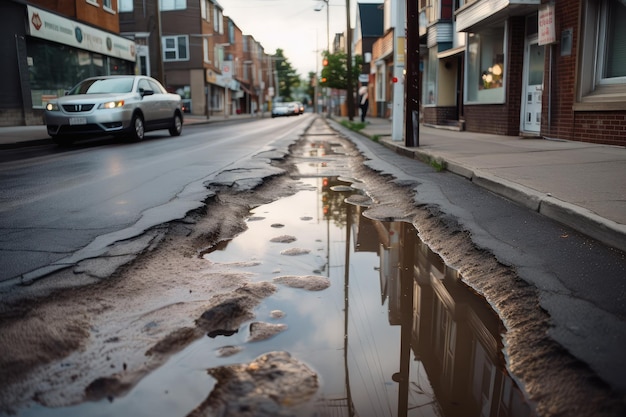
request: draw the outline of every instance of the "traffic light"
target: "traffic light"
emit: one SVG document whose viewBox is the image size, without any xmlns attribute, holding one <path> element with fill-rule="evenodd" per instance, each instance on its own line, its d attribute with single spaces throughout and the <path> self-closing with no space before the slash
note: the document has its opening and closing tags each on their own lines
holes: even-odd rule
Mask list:
<svg viewBox="0 0 626 417">
<path fill-rule="evenodd" d="M 326 77 L 322 77 L 321 79 L 321 83 L 324 84 L 327 82 L 327 78 Z"/>
</svg>

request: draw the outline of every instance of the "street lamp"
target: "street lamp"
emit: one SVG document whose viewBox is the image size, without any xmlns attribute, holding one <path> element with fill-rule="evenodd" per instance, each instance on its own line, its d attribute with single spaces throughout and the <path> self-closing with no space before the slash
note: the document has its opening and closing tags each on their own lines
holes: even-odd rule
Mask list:
<svg viewBox="0 0 626 417">
<path fill-rule="evenodd" d="M 326 6 L 327 14 L 326 18 L 327 22 L 326 21 L 327 31 L 327 49 L 330 54 L 330 43 L 329 22 L 329 0 L 317 0 L 315 1 L 320 1 L 324 2 L 319 4 L 315 7 L 314 11 L 321 11 L 323 8 L 325 3 Z"/>
<path fill-rule="evenodd" d="M 252 69 L 252 74 L 254 74 L 255 69 L 253 60 L 243 60 L 243 68 L 244 68 L 242 76 L 242 80 L 249 79 L 250 75 L 250 66 Z M 253 78 L 250 83 L 250 90 L 246 94 L 247 98 L 246 101 L 247 111 L 252 114 L 251 103 L 251 92 L 254 88 Z"/>
<path fill-rule="evenodd" d="M 155 1 L 155 12 L 157 20 L 157 48 L 158 60 L 157 79 L 164 85 L 166 85 L 165 78 L 162 41 L 162 22 L 159 1 Z"/>
<path fill-rule="evenodd" d="M 347 47 L 347 76 L 346 74 L 347 82 L 347 103 L 348 117 L 350 121 L 353 121 L 354 113 L 354 102 L 352 74 L 352 35 L 350 19 L 350 14 L 351 10 L 350 5 L 350 0 L 346 0 L 346 15 L 347 37 L 346 41 Z"/>
<path fill-rule="evenodd" d="M 318 4 L 315 9 L 315 11 L 321 11 L 323 8 L 325 3 L 327 14 L 326 18 L 327 44 L 327 53 L 330 54 L 330 42 L 329 19 L 329 0 L 318 0 L 323 2 Z M 326 103 L 326 104 L 329 115 L 330 113 L 330 102 Z M 316 111 L 317 109 L 317 97 L 315 97 L 315 101 Z M 324 94 L 326 95 L 326 91 Z"/>
</svg>

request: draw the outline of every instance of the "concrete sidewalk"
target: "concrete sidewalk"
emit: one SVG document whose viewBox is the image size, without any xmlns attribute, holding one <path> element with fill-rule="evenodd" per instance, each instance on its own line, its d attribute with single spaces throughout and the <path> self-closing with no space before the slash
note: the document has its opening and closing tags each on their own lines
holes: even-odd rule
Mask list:
<svg viewBox="0 0 626 417">
<path fill-rule="evenodd" d="M 419 147 L 406 147 L 402 141 L 391 140 L 392 125 L 388 119 L 369 118 L 365 128 L 358 133 L 373 139 L 403 155 L 440 167 L 467 178 L 478 185 L 527 207 L 613 247 L 626 251 L 626 148 L 561 140 L 533 139 L 465 132 L 428 127 L 420 125 Z M 347 118 L 334 118 L 339 124 Z"/>
<path fill-rule="evenodd" d="M 559 140 L 533 139 L 437 129 L 420 125 L 420 146 L 409 148 L 401 141 L 392 141 L 391 136 L 391 122 L 387 119 L 369 118 L 365 128 L 358 133 L 378 141 L 402 155 L 441 167 L 467 178 L 476 184 L 514 201 L 613 247 L 626 251 L 626 148 L 620 147 Z M 44 126 L 19 126 L 15 127 L 0 127 L 0 150 L 51 143 Z M 185 115 L 185 124 L 224 122 L 240 119 L 250 119 L 251 115 L 213 116 L 207 121 L 206 117 Z M 334 118 L 337 122 L 348 121 L 344 118 Z"/>
</svg>

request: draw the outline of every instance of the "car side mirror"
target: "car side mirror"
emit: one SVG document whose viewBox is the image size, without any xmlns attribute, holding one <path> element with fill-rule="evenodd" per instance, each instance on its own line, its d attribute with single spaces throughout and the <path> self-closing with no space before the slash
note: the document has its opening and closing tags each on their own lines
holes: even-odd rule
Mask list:
<svg viewBox="0 0 626 417">
<path fill-rule="evenodd" d="M 141 88 L 140 87 L 139 91 L 142 97 L 152 95 L 154 94 L 154 91 L 152 90 L 145 90 Z"/>
</svg>

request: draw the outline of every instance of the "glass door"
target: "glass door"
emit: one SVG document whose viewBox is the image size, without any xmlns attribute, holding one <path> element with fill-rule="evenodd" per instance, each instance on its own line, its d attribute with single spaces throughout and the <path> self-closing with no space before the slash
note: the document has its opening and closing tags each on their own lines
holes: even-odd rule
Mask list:
<svg viewBox="0 0 626 417">
<path fill-rule="evenodd" d="M 545 47 L 537 44 L 537 39 L 532 40 L 527 40 L 527 44 L 524 62 L 524 90 L 522 108 L 522 130 L 528 132 L 539 133 L 541 126 L 542 105 Z"/>
</svg>

